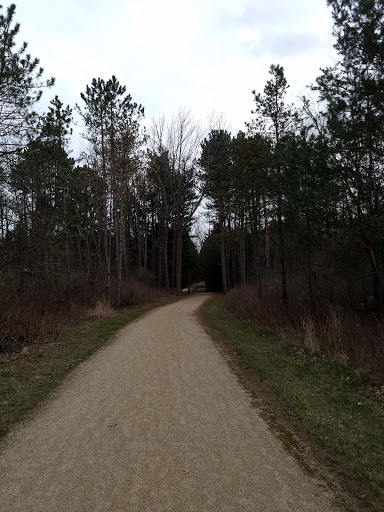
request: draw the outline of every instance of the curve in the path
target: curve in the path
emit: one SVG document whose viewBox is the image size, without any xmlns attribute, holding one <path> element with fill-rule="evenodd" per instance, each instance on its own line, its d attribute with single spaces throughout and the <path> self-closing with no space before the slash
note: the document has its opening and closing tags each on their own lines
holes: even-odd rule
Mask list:
<svg viewBox="0 0 384 512">
<path fill-rule="evenodd" d="M 325 512 L 333 510 L 328 492 L 303 472 L 270 431 L 216 348 L 193 314 L 207 296 L 194 295 L 186 299 L 156 310 L 120 331 L 114 341 L 78 368 L 52 398 L 29 421 L 15 429 L 3 445 L 0 454 L 0 511 L 5 512 L 72 512 L 76 511 L 125 512 L 170 511 L 227 512 Z"/>
</svg>

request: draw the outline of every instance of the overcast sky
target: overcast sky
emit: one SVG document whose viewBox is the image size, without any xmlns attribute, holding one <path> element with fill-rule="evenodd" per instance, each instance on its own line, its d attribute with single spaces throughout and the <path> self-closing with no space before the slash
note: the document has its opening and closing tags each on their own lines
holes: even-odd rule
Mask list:
<svg viewBox="0 0 384 512">
<path fill-rule="evenodd" d="M 65 104 L 81 103 L 80 94 L 93 78 L 101 77 L 107 80 L 114 74 L 136 101 L 145 107 L 147 118 L 174 113 L 181 105 L 189 108 L 204 121 L 211 110 L 224 113 L 234 132 L 244 128 L 244 122 L 251 120 L 252 90 L 262 91 L 269 76 L 268 71 L 271 63 L 283 65 L 289 83 L 291 98 L 306 93 L 305 86 L 314 82 L 319 73 L 319 68 L 331 65 L 336 55 L 333 46 L 331 11 L 324 0 L 108 0 L 16 0 L 16 20 L 21 23 L 19 42 L 27 41 L 31 55 L 39 58 L 47 76 L 56 76 L 56 87 L 46 93 L 46 99 L 52 99 L 56 93 Z"/>
</svg>

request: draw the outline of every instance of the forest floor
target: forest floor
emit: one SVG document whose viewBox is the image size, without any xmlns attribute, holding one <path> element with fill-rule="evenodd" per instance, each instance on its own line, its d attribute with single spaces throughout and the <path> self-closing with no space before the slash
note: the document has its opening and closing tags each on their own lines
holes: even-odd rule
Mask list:
<svg viewBox="0 0 384 512">
<path fill-rule="evenodd" d="M 203 511 L 324 512 L 337 510 L 331 491 L 304 471 L 260 416 L 251 397 L 239 383 L 222 355 L 200 324 L 195 313 L 207 296 L 198 294 L 152 311 L 119 331 L 112 341 L 76 369 L 58 389 L 30 418 L 13 429 L 0 447 L 0 502 L 2 512 L 24 511 L 28 510 L 50 512 L 81 510 L 104 511 Z"/>
</svg>

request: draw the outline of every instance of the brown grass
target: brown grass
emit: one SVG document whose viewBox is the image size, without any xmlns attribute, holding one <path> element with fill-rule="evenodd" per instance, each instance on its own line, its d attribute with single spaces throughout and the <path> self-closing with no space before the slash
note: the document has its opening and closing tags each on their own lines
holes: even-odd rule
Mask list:
<svg viewBox="0 0 384 512">
<path fill-rule="evenodd" d="M 34 282 L 24 283 L 22 290 L 18 289 L 16 285 L 12 286 L 12 280 L 3 281 L 0 290 L 0 353 L 7 354 L 20 352 L 25 346 L 40 345 L 56 337 L 66 326 L 73 325 L 84 319 L 90 319 L 107 318 L 115 312 L 113 300 L 109 301 L 106 297 L 100 281 L 92 288 L 74 277 L 66 284 L 62 282 L 51 283 L 45 281 L 40 283 Z M 131 276 L 123 282 L 121 297 L 121 307 L 135 307 L 148 305 L 158 300 L 165 295 L 164 291 L 155 289 Z"/>
<path fill-rule="evenodd" d="M 229 311 L 237 318 L 250 321 L 257 326 L 272 329 L 285 339 L 296 344 L 300 344 L 310 353 L 322 355 L 341 363 L 352 365 L 359 374 L 368 377 L 374 384 L 384 384 L 384 349 L 383 320 L 371 315 L 364 315 L 333 305 L 325 304 L 314 313 L 302 305 L 292 303 L 286 308 L 275 295 L 267 296 L 261 300 L 257 288 L 250 286 L 243 286 L 234 289 L 227 294 L 225 303 Z"/>
<path fill-rule="evenodd" d="M 113 314 L 114 310 L 109 301 L 105 299 L 100 299 L 96 301 L 95 305 L 89 308 L 85 309 L 84 316 L 91 319 L 106 318 Z"/>
<path fill-rule="evenodd" d="M 139 306 L 148 304 L 160 299 L 164 295 L 164 291 L 152 287 L 145 283 L 140 281 L 133 277 L 131 277 L 125 281 L 122 290 L 122 306 Z"/>
</svg>

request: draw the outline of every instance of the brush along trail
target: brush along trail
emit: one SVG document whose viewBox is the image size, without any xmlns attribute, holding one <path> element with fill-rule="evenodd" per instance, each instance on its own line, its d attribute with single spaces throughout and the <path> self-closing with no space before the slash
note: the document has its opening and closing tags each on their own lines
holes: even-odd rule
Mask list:
<svg viewBox="0 0 384 512">
<path fill-rule="evenodd" d="M 26 511 L 41 512 L 81 511 L 122 512 L 170 511 L 221 512 L 325 512 L 334 510 L 329 491 L 302 471 L 292 456 L 288 454 L 260 417 L 249 396 L 240 385 L 220 353 L 197 320 L 195 312 L 205 299 L 205 295 L 193 295 L 184 300 L 155 310 L 121 330 L 107 345 L 79 367 L 30 419 L 13 430 L 2 445 L 0 452 L 0 508 L 2 512 Z"/>
</svg>

